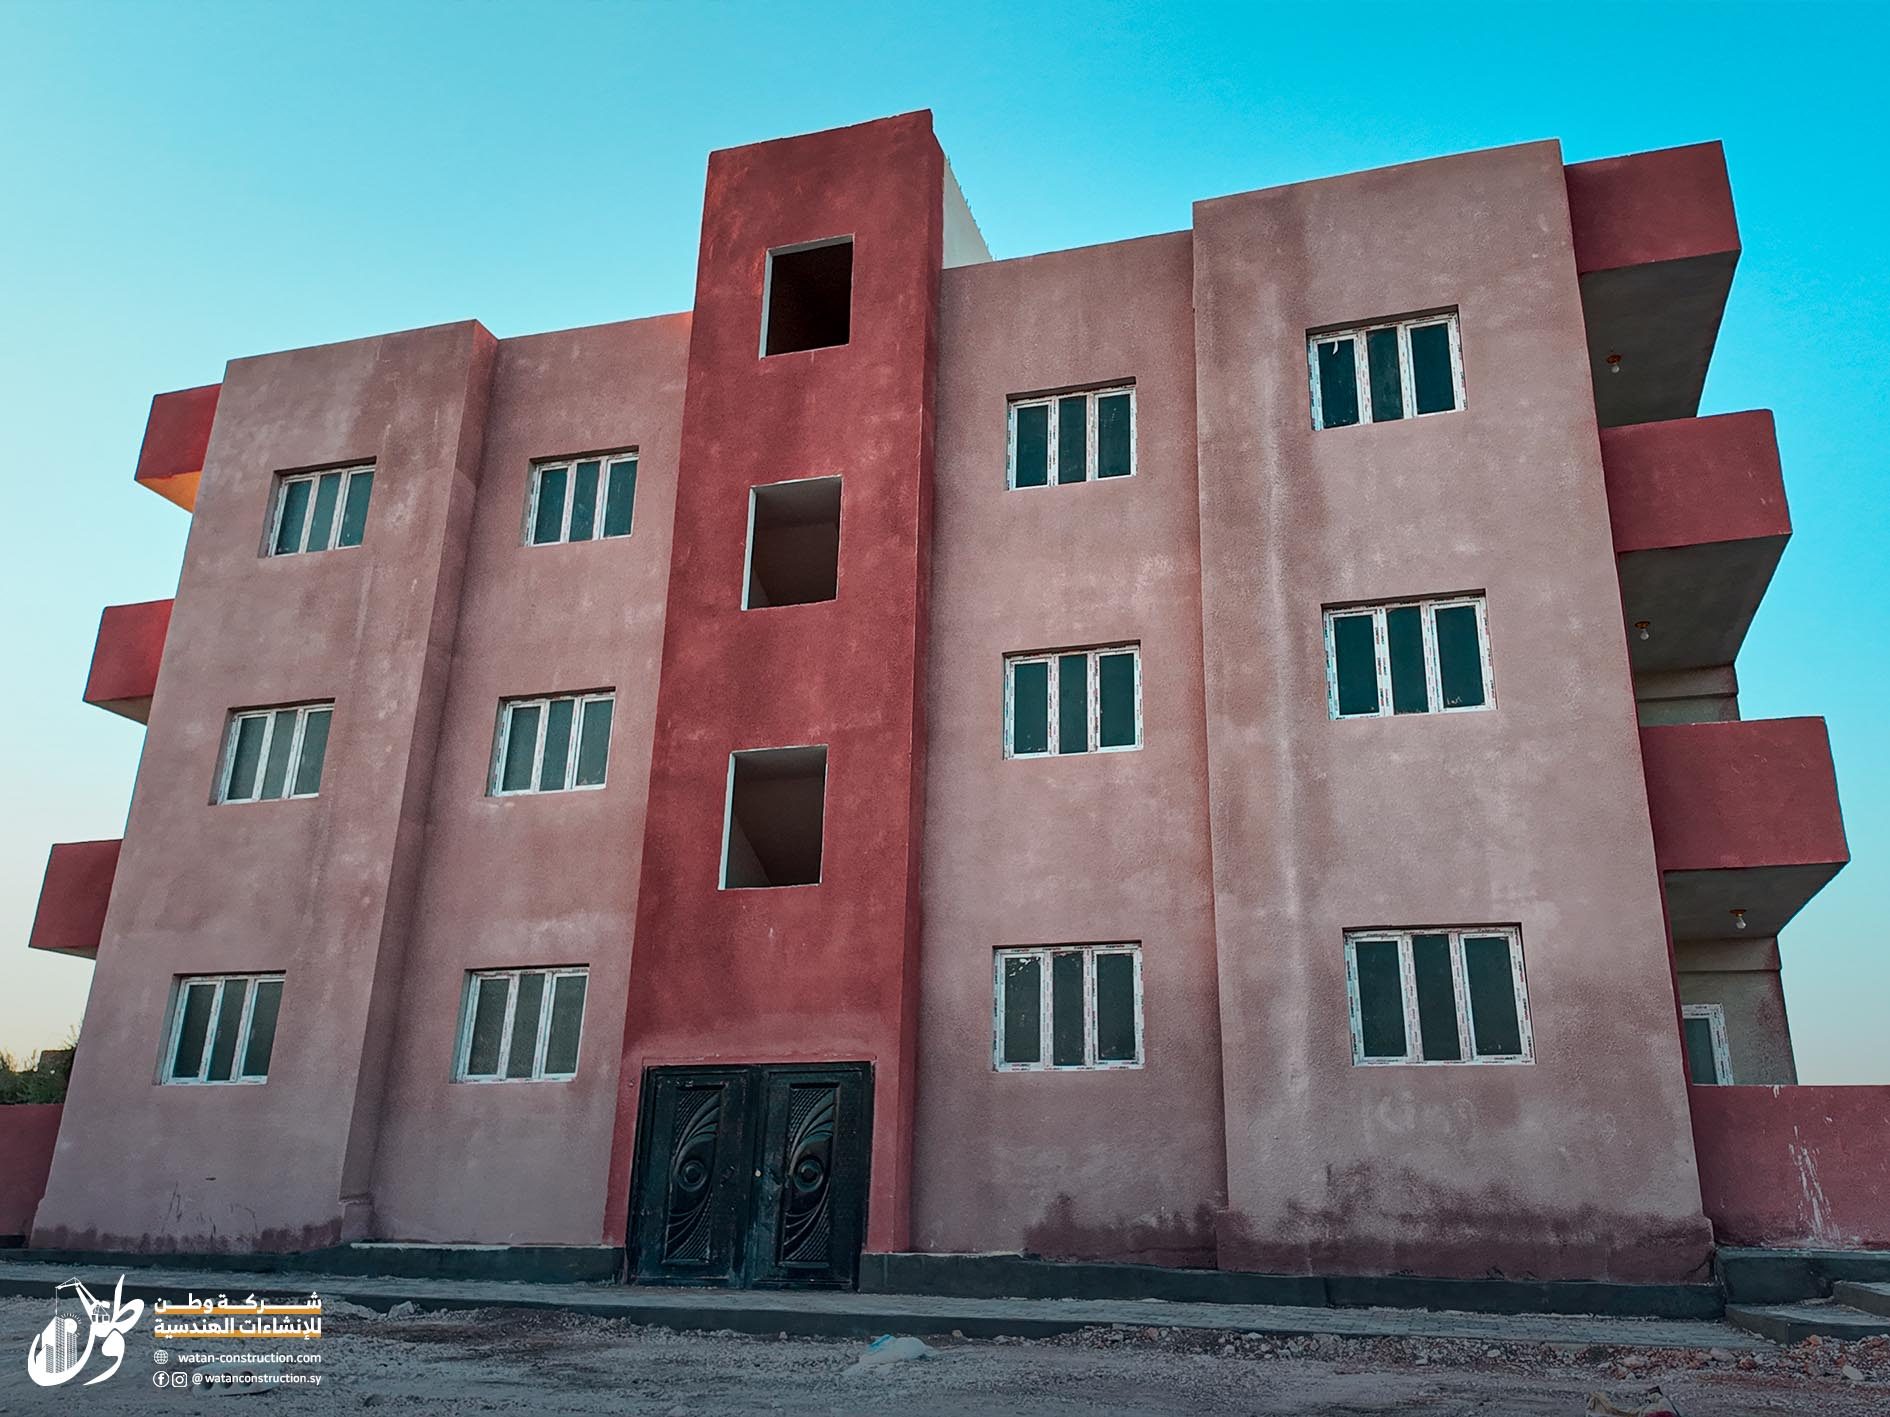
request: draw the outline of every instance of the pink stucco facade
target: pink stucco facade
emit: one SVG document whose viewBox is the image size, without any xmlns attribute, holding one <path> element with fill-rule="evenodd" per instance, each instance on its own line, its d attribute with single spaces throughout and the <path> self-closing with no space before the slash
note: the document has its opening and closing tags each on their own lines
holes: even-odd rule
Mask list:
<svg viewBox="0 0 1890 1417">
<path fill-rule="evenodd" d="M 1690 1106 L 1681 1006 L 1723 1004 L 1739 1021 L 1730 1075 L 1790 1067 L 1784 1011 L 1763 1006 L 1780 949 L 1733 951 L 1712 922 L 1791 905 L 1843 864 L 1842 826 L 1823 832 L 1816 879 L 1778 852 L 1774 802 L 1690 788 L 1685 752 L 1648 770 L 1641 720 L 1655 700 L 1679 748 L 1701 717 L 1737 717 L 1731 660 L 1787 532 L 1767 417 L 1690 430 L 1736 240 L 1723 164 L 1713 146 L 1568 168 L 1548 141 L 1200 202 L 1189 231 L 990 261 L 923 113 L 715 155 L 694 312 L 500 340 L 473 322 L 233 361 L 221 384 L 158 399 L 137 476 L 193 510 L 179 590 L 135 693 L 149 732 L 115 873 L 49 873 L 47 920 L 95 922 L 97 972 L 33 1244 L 111 1250 L 303 1250 L 360 1240 L 517 1245 L 688 1249 L 696 1218 L 850 1199 L 843 1232 L 870 1251 L 991 1252 L 1293 1273 L 1682 1281 L 1705 1275 L 1714 1239 Z M 1501 926 L 1519 939 L 1531 1048 L 1503 1063 L 1363 1063 L 1348 991 L 1349 932 Z M 1489 709 L 1343 719 L 1329 697 L 1325 611 L 1438 597 L 1478 597 L 1488 621 Z M 1004 1067 L 997 952 L 1098 945 L 1138 951 L 1133 1063 Z M 1309 403 L 1309 339 L 1323 331 L 1445 312 L 1460 330 L 1461 403 L 1437 415 L 1319 429 Z M 1013 757 L 1005 658 L 1114 647 L 1140 655 L 1132 749 Z M 585 969 L 582 1025 L 569 1075 L 466 1081 L 474 971 Z M 267 1081 L 182 1086 L 165 1079 L 183 979 L 280 973 L 284 983 Z M 763 863 L 732 811 L 737 753 L 820 750 L 813 877 L 761 889 L 722 876 L 737 844 Z M 613 694 L 607 778 L 592 791 L 495 792 L 504 704 L 536 695 Z M 1012 488 L 1013 402 L 1132 388 L 1132 474 Z M 744 608 L 757 486 L 838 476 L 833 589 L 805 603 Z M 333 702 L 319 792 L 272 801 L 219 802 L 232 710 Z M 534 468 L 612 449 L 638 458 L 628 534 L 534 545 Z M 359 545 L 268 555 L 285 474 L 371 465 L 374 490 Z M 1807 730 L 1763 765 L 1797 819 L 1838 822 L 1827 744 Z M 1770 461 L 1771 477 L 1706 479 L 1735 503 L 1690 520 L 1691 467 L 1721 445 Z M 785 1116 L 794 1165 L 751 1195 L 728 1146 L 776 1147 Z M 829 1085 L 854 1108 L 821 1133 L 814 1095 Z M 702 1175 L 736 1199 L 689 1209 Z M 840 282 L 838 334 L 815 316 Z M 1661 535 L 1620 540 L 1653 507 Z M 811 347 L 770 347 L 790 324 Z"/>
</svg>

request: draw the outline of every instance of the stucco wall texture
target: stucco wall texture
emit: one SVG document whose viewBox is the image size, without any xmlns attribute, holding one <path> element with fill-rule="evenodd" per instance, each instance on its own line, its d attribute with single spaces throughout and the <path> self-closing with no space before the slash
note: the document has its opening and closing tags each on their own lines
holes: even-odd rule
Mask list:
<svg viewBox="0 0 1890 1417">
<path fill-rule="evenodd" d="M 1195 207 L 1194 276 L 1209 771 L 1230 1197 L 1220 1239 L 1221 1263 L 1264 1269 L 1670 1279 L 1702 1273 L 1711 1237 L 1700 1214 L 1661 905 L 1625 648 L 1559 145 L 1537 143 L 1221 199 Z M 1342 937 L 1350 928 L 1465 924 L 1520 926 L 1536 1060 L 1521 1066 L 1352 1067 Z M 1321 606 L 1467 592 L 1487 593 L 1495 711 L 1347 721 L 1326 717 Z M 1460 309 L 1466 407 L 1449 416 L 1314 432 L 1308 418 L 1305 331 L 1397 312 Z"/>
<path fill-rule="evenodd" d="M 1584 323 L 1575 238 L 1654 262 L 1689 221 L 1658 213 L 1642 234 L 1568 207 L 1614 169 L 1567 176 L 1556 143 L 1530 144 L 1199 203 L 1191 231 L 943 270 L 948 176 L 927 113 L 712 155 L 693 312 L 499 341 L 474 322 L 233 361 L 222 384 L 157 399 L 139 478 L 196 503 L 125 837 L 103 917 L 94 985 L 34 1244 L 129 1250 L 306 1249 L 348 1240 L 623 1245 L 645 1068 L 674 1064 L 868 1062 L 875 1069 L 866 1249 L 993 1252 L 1282 1271 L 1637 1280 L 1700 1278 L 1709 1250 Z M 1519 927 L 1535 1053 L 1526 1064 L 1356 1066 L 1351 1059 L 1343 935 L 1355 927 Z M 1328 718 L 1321 613 L 1333 604 L 1486 593 L 1495 709 L 1342 722 Z M 993 1067 L 994 950 L 1111 941 L 1142 947 L 1142 1066 L 1014 1073 Z M 1308 411 L 1306 331 L 1446 308 L 1461 312 L 1465 407 L 1444 415 L 1313 432 Z M 1142 742 L 1137 750 L 1010 761 L 1003 746 L 1003 656 L 1131 642 L 1141 646 Z M 576 1079 L 496 1084 L 451 1081 L 468 970 L 554 965 L 590 969 Z M 776 889 L 718 889 L 730 752 L 827 745 L 821 881 Z M 267 970 L 287 976 L 267 1083 L 158 1086 L 177 977 Z M 1137 404 L 1134 477 L 1007 492 L 1008 399 L 1132 381 Z M 836 474 L 842 479 L 837 597 L 817 604 L 741 609 L 750 488 Z M 600 791 L 488 796 L 495 719 L 504 698 L 614 689 L 608 782 Z M 336 710 L 318 798 L 211 805 L 229 710 L 329 698 Z M 628 538 L 522 546 L 533 461 L 634 447 L 640 461 Z M 842 235 L 855 242 L 847 344 L 760 356 L 768 250 Z M 363 544 L 315 555 L 259 555 L 279 472 L 373 461 L 377 475 Z M 1759 1029 L 1776 970 L 1731 975 Z"/>
</svg>

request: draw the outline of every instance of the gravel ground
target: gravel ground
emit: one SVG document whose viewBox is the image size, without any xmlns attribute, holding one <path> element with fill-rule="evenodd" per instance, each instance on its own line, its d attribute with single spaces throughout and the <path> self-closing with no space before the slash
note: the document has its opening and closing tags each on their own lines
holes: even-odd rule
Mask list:
<svg viewBox="0 0 1890 1417">
<path fill-rule="evenodd" d="M 679 1333 L 552 1311 L 492 1310 L 383 1316 L 332 1303 L 319 1346 L 322 1362 L 271 1371 L 322 1374 L 320 1387 L 159 1389 L 152 1378 L 180 1371 L 177 1357 L 156 1365 L 148 1314 L 115 1377 L 80 1394 L 77 1384 L 105 1366 L 98 1357 L 67 1387 L 37 1390 L 24 1373 L 28 1344 L 49 1315 L 45 1300 L 0 1298 L 0 1412 L 215 1411 L 234 1401 L 271 1412 L 650 1414 L 654 1417 L 720 1417 L 724 1414 L 897 1414 L 912 1417 L 1085 1417 L 1090 1414 L 1461 1414 L 1508 1417 L 1583 1413 L 1587 1393 L 1600 1390 L 1624 1408 L 1659 1386 L 1684 1417 L 1814 1412 L 1829 1417 L 1881 1417 L 1890 1410 L 1890 1339 L 1755 1351 L 1627 1349 L 1401 1338 L 1266 1338 L 1169 1329 L 1093 1329 L 1049 1340 L 935 1341 L 936 1357 L 846 1375 L 865 1345 L 844 1341 Z"/>
</svg>

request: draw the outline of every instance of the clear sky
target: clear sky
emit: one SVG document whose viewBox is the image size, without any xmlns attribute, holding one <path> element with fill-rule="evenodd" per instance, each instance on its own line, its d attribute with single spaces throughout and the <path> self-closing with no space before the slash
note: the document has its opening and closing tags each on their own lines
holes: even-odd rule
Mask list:
<svg viewBox="0 0 1890 1417">
<path fill-rule="evenodd" d="M 1774 408 L 1796 531 L 1739 662 L 1745 716 L 1828 716 L 1854 862 L 1787 930 L 1784 979 L 1804 1081 L 1890 1081 L 1890 963 L 1882 892 L 1890 826 L 1884 457 L 1890 442 L 1890 264 L 1884 260 L 1887 8 L 1807 4 L 1335 5 L 902 4 L 209 4 L 0 3 L 0 462 L 19 516 L 0 562 L 0 982 L 0 1049 L 55 1044 L 78 1021 L 92 966 L 24 948 L 49 842 L 121 835 L 143 729 L 79 702 L 101 606 L 172 594 L 188 518 L 130 480 L 152 393 L 220 380 L 225 359 L 472 317 L 503 337 L 689 307 L 706 154 L 712 149 L 927 107 L 995 256 L 1005 257 L 1184 228 L 1199 198 L 1518 141 L 1559 137 L 1570 161 L 1710 139 L 1725 142 L 1744 247 L 1702 412 Z"/>
</svg>

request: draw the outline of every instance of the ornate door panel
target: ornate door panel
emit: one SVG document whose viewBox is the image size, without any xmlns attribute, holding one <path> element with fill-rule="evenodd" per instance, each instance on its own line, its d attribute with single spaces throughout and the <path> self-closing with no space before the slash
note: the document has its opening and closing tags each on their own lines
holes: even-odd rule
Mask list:
<svg viewBox="0 0 1890 1417">
<path fill-rule="evenodd" d="M 865 1064 L 649 1069 L 644 1078 L 630 1230 L 632 1276 L 637 1282 L 789 1286 L 852 1287 L 864 1229 L 870 1137 L 871 1068 Z"/>
</svg>

